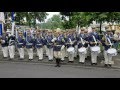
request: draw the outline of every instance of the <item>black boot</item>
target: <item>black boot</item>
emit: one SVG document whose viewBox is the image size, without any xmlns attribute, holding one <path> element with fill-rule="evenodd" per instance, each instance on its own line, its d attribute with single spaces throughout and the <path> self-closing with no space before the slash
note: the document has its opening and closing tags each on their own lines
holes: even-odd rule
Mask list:
<svg viewBox="0 0 120 90">
<path fill-rule="evenodd" d="M 60 67 L 60 63 L 61 59 L 58 59 L 58 67 Z"/>
<path fill-rule="evenodd" d="M 55 67 L 58 67 L 58 58 L 56 58 L 56 63 Z"/>
</svg>

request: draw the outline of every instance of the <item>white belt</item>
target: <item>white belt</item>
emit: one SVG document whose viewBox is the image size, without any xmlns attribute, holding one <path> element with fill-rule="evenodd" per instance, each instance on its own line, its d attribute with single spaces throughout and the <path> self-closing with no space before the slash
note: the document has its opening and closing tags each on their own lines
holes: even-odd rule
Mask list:
<svg viewBox="0 0 120 90">
<path fill-rule="evenodd" d="M 34 45 L 32 43 L 28 43 L 30 44 L 26 44 L 29 45 Z"/>
<path fill-rule="evenodd" d="M 43 45 L 41 44 L 36 44 L 39 45 Z"/>
<path fill-rule="evenodd" d="M 22 43 L 17 43 L 20 44 L 24 44 Z"/>
<path fill-rule="evenodd" d="M 54 45 L 57 46 L 63 46 L 61 45 Z"/>
</svg>

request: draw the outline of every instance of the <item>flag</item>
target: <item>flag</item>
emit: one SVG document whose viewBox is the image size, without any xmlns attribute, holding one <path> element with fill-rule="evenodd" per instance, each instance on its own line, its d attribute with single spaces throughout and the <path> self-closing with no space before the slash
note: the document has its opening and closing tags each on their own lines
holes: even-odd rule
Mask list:
<svg viewBox="0 0 120 90">
<path fill-rule="evenodd" d="M 5 19 L 4 12 L 0 12 L 0 21 L 4 23 L 5 23 Z"/>
<path fill-rule="evenodd" d="M 2 36 L 2 24 L 0 24 L 0 36 Z"/>
<path fill-rule="evenodd" d="M 3 28 L 4 30 L 3 25 L 5 22 L 4 12 L 0 12 L 0 34 L 2 37 L 3 30 Z"/>
<path fill-rule="evenodd" d="M 15 13 L 13 11 L 11 17 L 12 18 L 12 22 L 14 22 L 15 18 Z"/>
</svg>

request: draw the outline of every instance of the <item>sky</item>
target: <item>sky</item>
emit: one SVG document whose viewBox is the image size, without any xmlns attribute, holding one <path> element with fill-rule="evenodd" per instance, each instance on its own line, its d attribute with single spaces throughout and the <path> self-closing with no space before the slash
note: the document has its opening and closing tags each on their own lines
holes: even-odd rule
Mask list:
<svg viewBox="0 0 120 90">
<path fill-rule="evenodd" d="M 45 22 L 54 15 L 58 15 L 60 13 L 58 12 L 45 12 L 48 13 L 47 18 L 46 17 Z M 40 23 L 38 20 L 37 23 Z"/>
</svg>

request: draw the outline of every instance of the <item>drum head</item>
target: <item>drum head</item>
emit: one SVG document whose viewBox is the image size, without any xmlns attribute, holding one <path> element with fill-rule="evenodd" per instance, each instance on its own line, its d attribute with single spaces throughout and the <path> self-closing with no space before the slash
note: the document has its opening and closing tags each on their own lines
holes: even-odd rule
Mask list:
<svg viewBox="0 0 120 90">
<path fill-rule="evenodd" d="M 85 52 L 86 50 L 87 49 L 83 47 L 77 50 L 80 52 Z"/>
<path fill-rule="evenodd" d="M 109 48 L 107 52 L 110 54 L 118 53 L 117 52 L 117 50 L 113 48 L 110 49 Z"/>
<path fill-rule="evenodd" d="M 96 46 L 94 47 L 92 47 L 91 50 L 94 51 L 100 51 L 100 47 Z"/>
<path fill-rule="evenodd" d="M 71 47 L 66 50 L 69 52 L 74 51 L 74 49 L 75 48 Z"/>
</svg>

